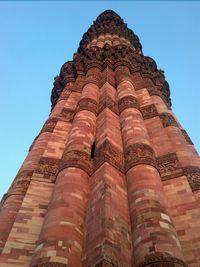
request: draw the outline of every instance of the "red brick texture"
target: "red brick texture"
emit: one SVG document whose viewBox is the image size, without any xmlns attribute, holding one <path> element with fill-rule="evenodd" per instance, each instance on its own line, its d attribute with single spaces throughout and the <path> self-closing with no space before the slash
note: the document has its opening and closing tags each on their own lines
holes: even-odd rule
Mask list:
<svg viewBox="0 0 200 267">
<path fill-rule="evenodd" d="M 52 102 L 52 112 L 31 146 L 28 154 L 10 188 L 1 201 L 0 220 L 0 267 L 187 267 L 200 267 L 200 159 L 189 137 L 178 121 L 171 109 L 170 90 L 162 71 L 158 70 L 154 60 L 143 55 L 139 40 L 135 34 L 129 30 L 120 17 L 112 11 L 107 11 L 101 14 L 85 35 L 73 60 L 65 63 L 55 80 L 51 98 Z"/>
</svg>

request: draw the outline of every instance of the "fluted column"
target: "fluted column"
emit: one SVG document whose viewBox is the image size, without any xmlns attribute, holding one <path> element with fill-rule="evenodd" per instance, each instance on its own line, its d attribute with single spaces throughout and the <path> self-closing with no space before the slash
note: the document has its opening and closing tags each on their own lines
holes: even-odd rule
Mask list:
<svg viewBox="0 0 200 267">
<path fill-rule="evenodd" d="M 134 264 L 135 267 L 152 266 L 180 266 L 186 266 L 182 260 L 182 254 L 179 241 L 167 208 L 166 200 L 161 181 L 160 175 L 157 169 L 155 155 L 150 143 L 149 137 L 143 119 L 131 80 L 128 67 L 117 67 L 116 71 L 117 87 L 119 102 L 120 119 L 125 157 L 125 166 L 130 213 L 132 229 Z"/>
<path fill-rule="evenodd" d="M 128 202 L 124 169 L 123 147 L 118 113 L 117 100 L 117 94 L 114 85 L 114 72 L 108 69 L 104 69 L 102 81 L 103 85 L 100 89 L 100 100 L 96 125 L 95 150 L 93 161 L 93 173 L 90 178 L 90 195 L 87 207 L 86 224 L 85 230 L 84 247 L 82 257 L 82 267 L 94 266 L 96 267 L 105 266 L 109 267 L 116 266 L 130 267 L 132 259 L 132 248 Z"/>
<path fill-rule="evenodd" d="M 90 163 L 91 150 L 96 128 L 96 115 L 99 98 L 99 94 L 98 81 L 100 77 L 99 70 L 94 68 L 87 71 L 86 83 L 83 88 L 82 95 L 77 107 L 68 141 L 62 158 L 61 163 L 57 177 L 55 186 L 39 239 L 38 245 L 33 256 L 32 266 L 36 267 L 43 266 L 57 266 L 67 266 L 76 267 L 80 266 L 81 258 L 84 225 L 86 205 L 88 200 L 89 188 L 88 180 L 90 173 L 91 161 Z"/>
</svg>

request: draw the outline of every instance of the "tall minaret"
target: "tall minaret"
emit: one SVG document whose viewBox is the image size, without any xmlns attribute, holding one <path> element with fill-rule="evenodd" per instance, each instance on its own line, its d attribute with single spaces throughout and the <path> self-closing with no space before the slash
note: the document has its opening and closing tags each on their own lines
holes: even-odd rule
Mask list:
<svg viewBox="0 0 200 267">
<path fill-rule="evenodd" d="M 77 52 L 71 61 L 65 62 L 55 80 L 51 96 L 52 110 L 40 133 L 35 139 L 25 160 L 10 188 L 1 201 L 0 221 L 0 267 L 187 267 L 200 267 L 200 159 L 189 137 L 177 120 L 171 109 L 170 90 L 163 71 L 157 69 L 156 63 L 152 58 L 143 55 L 142 48 L 138 38 L 115 12 L 108 10 L 98 16 L 95 22 L 84 35 Z"/>
</svg>

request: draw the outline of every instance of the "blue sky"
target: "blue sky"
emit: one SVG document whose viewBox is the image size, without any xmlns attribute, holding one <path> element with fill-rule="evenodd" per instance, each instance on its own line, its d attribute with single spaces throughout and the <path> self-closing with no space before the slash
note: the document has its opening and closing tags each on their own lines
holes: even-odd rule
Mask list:
<svg viewBox="0 0 200 267">
<path fill-rule="evenodd" d="M 200 2 L 185 1 L 181 2 L 162 2 L 156 1 L 152 2 L 112 1 L 99 1 L 49 2 L 0 2 L 0 61 L 1 103 L 0 108 L 1 120 L 0 143 L 1 152 L 0 167 L 0 197 L 6 192 L 27 154 L 29 147 L 50 113 L 50 95 L 54 78 L 58 73 L 63 63 L 72 59 L 73 54 L 77 49 L 82 36 L 99 14 L 107 9 L 112 9 L 118 13 L 139 37 L 143 47 L 144 54 L 150 56 L 156 60 L 158 67 L 165 71 L 166 78 L 170 85 L 173 109 L 180 122 L 190 136 L 200 153 L 200 125 L 199 121 L 200 115 L 200 62 Z"/>
</svg>

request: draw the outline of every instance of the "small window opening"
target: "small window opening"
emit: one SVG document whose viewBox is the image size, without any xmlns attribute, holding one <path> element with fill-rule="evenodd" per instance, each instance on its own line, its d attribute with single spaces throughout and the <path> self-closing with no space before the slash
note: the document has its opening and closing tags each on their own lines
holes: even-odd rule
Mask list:
<svg viewBox="0 0 200 267">
<path fill-rule="evenodd" d="M 93 142 L 91 149 L 91 159 L 95 158 L 94 157 L 95 151 L 95 142 Z"/>
</svg>

